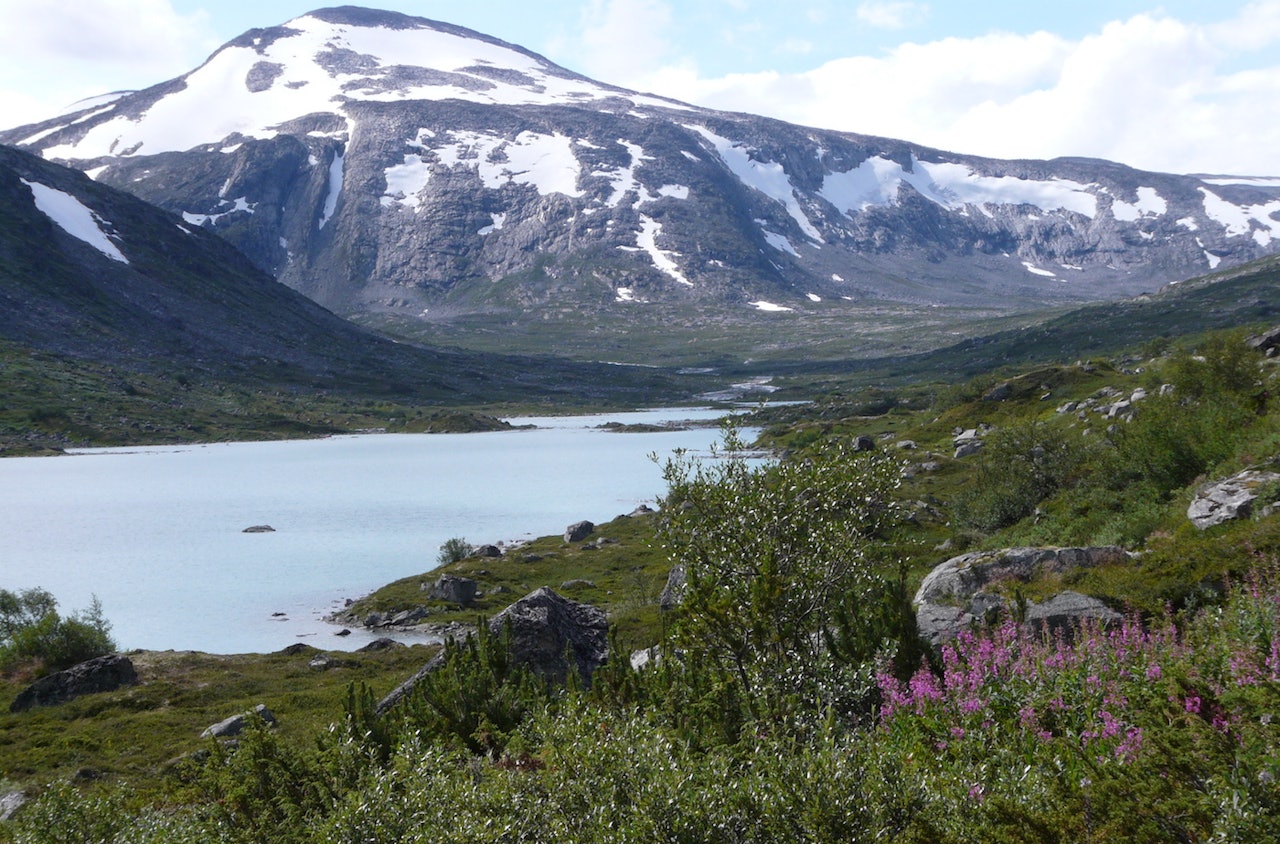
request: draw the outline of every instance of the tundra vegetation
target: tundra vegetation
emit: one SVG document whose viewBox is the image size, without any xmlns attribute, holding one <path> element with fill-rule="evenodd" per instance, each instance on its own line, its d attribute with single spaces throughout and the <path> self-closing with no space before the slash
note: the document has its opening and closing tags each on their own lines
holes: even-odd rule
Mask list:
<svg viewBox="0 0 1280 844">
<path fill-rule="evenodd" d="M 351 671 L 299 672 L 278 655 L 223 666 L 227 684 L 239 691 L 216 702 L 246 709 L 260 698 L 281 716 L 281 727 L 251 726 L 233 745 L 187 740 L 128 770 L 103 761 L 145 742 L 144 718 L 174 718 L 190 688 L 171 675 L 162 700 L 147 686 L 62 710 L 0 718 L 0 758 L 28 760 L 0 771 L 33 799 L 0 828 L 0 839 L 23 842 L 878 841 L 1259 841 L 1280 839 L 1280 524 L 1266 509 L 1280 488 L 1261 489 L 1254 515 L 1199 531 L 1185 514 L 1199 484 L 1277 459 L 1280 448 L 1272 363 L 1231 333 L 1149 348 L 1144 355 L 1008 371 L 949 388 L 866 395 L 851 385 L 834 386 L 814 406 L 762 413 L 763 440 L 786 452 L 777 462 L 750 461 L 735 430 L 728 429 L 720 459 L 699 462 L 679 454 L 665 465 L 667 491 L 657 515 L 620 519 L 596 529 L 621 541 L 586 548 L 551 537 L 493 559 L 460 558 L 443 569 L 482 580 L 481 612 L 524 588 L 590 579 L 573 597 L 606 606 L 616 626 L 611 660 L 590 678 L 553 687 L 514 662 L 507 637 L 485 631 L 449 647 L 445 665 L 384 716 L 374 708 L 413 654 L 351 656 Z M 1119 545 L 1140 553 L 1130 561 L 1006 587 L 1028 601 L 1067 588 L 1100 598 L 1126 615 L 1123 624 L 1046 635 L 999 616 L 934 649 L 919 641 L 910 604 L 911 589 L 931 567 L 955 552 L 1020 544 Z M 659 614 L 655 579 L 676 565 L 686 572 L 682 601 Z M 369 597 L 370 609 L 423 600 L 419 586 L 433 572 Z M 984 448 L 969 457 L 953 457 L 953 436 L 965 428 L 981 432 Z M 33 719 L 59 719 L 80 746 L 60 749 Z M 109 775 L 80 778 L 42 774 L 40 755 L 60 770 L 90 763 Z M 432 606 L 432 619 L 463 619 L 471 611 Z M 633 668 L 628 651 L 652 644 L 648 663 Z M 210 670 L 194 664 L 207 713 Z M 96 718 L 112 722 L 110 737 L 82 731 Z"/>
</svg>

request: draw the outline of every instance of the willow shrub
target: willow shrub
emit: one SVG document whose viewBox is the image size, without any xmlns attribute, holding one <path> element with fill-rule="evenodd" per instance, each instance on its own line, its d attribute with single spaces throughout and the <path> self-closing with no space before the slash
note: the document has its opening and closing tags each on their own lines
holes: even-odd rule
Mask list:
<svg viewBox="0 0 1280 844">
<path fill-rule="evenodd" d="M 729 427 L 718 459 L 696 460 L 678 454 L 663 469 L 668 488 L 658 535 L 673 565 L 683 567 L 687 578 L 671 644 L 687 660 L 696 661 L 699 673 L 715 678 L 743 709 L 747 721 L 761 722 L 796 711 L 821 711 L 831 706 L 846 707 L 866 690 L 850 690 L 847 682 L 831 683 L 834 676 L 850 679 L 886 645 L 894 649 L 904 637 L 917 660 L 914 625 L 899 624 L 906 614 L 881 611 L 886 601 L 905 604 L 905 590 L 891 588 L 894 576 L 874 559 L 870 540 L 889 531 L 901 515 L 893 497 L 901 479 L 901 464 L 881 452 L 855 452 L 849 444 L 836 442 L 804 458 L 763 466 L 747 460 L 735 431 Z M 822 635 L 835 627 L 850 633 L 835 650 Z"/>
<path fill-rule="evenodd" d="M 0 671 L 10 672 L 24 666 L 34 667 L 37 672 L 59 671 L 93 658 L 113 653 L 117 647 L 110 635 L 110 624 L 104 616 L 98 599 L 94 597 L 89 608 L 64 617 L 58 613 L 56 598 L 46 590 L 35 588 L 14 592 L 0 588 Z"/>
</svg>

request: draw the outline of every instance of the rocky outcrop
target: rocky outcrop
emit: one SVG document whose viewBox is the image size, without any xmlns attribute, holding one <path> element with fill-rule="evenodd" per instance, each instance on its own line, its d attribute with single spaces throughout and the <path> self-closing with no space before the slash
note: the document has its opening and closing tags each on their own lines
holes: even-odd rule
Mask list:
<svg viewBox="0 0 1280 844">
<path fill-rule="evenodd" d="M 1234 519 L 1250 517 L 1262 488 L 1276 485 L 1280 480 L 1280 473 L 1257 469 L 1249 469 L 1225 479 L 1207 483 L 1198 488 L 1186 514 L 1196 528 L 1203 530 Z"/>
<path fill-rule="evenodd" d="M 959 459 L 970 456 L 977 453 L 982 449 L 984 444 L 982 438 L 984 432 L 977 429 L 968 429 L 958 432 L 953 436 L 954 458 Z"/>
<path fill-rule="evenodd" d="M 1122 614 L 1112 609 L 1098 599 L 1072 591 L 1064 591 L 1041 603 L 1029 602 L 1026 608 L 1024 622 L 1030 626 L 1069 636 L 1082 622 L 1089 621 L 1106 626 L 1117 624 L 1123 620 Z"/>
<path fill-rule="evenodd" d="M 263 704 L 258 704 L 252 710 L 229 717 L 205 729 L 201 734 L 201 738 L 232 738 L 239 735 L 245 728 L 252 718 L 256 717 L 269 726 L 274 726 L 277 722 L 273 713 Z"/>
<path fill-rule="evenodd" d="M 659 598 L 659 606 L 664 612 L 673 610 L 683 601 L 687 578 L 687 572 L 684 564 L 675 564 L 669 573 L 667 581 Z"/>
<path fill-rule="evenodd" d="M 24 792 L 20 791 L 13 791 L 0 795 L 0 822 L 6 821 L 10 820 L 17 811 L 25 804 L 26 800 Z"/>
<path fill-rule="evenodd" d="M 432 598 L 469 607 L 475 600 L 478 590 L 477 582 L 473 579 L 442 573 L 427 591 Z"/>
<path fill-rule="evenodd" d="M 1050 575 L 1061 575 L 1079 569 L 1129 562 L 1131 556 L 1118 546 L 1072 548 L 1030 547 L 974 552 L 954 557 L 940 564 L 925 577 L 913 600 L 917 608 L 917 624 L 922 636 L 935 644 L 949 640 L 970 627 L 1015 610 L 1010 600 L 993 587 L 1013 582 L 1026 583 Z M 1069 629 L 1086 618 L 1109 623 L 1121 617 L 1094 599 L 1071 592 L 1064 592 L 1041 604 L 1029 603 L 1023 608 L 1026 622 L 1055 629 Z"/>
<path fill-rule="evenodd" d="M 1273 357 L 1276 353 L 1277 348 L 1280 348 L 1280 326 L 1276 326 L 1258 335 L 1249 337 L 1246 342 L 1248 346 L 1264 354 L 1268 357 Z"/>
<path fill-rule="evenodd" d="M 108 655 L 84 662 L 63 671 L 47 675 L 24 689 L 11 704 L 10 711 L 14 713 L 23 712 L 36 707 L 59 705 L 87 694 L 112 691 L 139 683 L 133 663 L 123 655 Z"/>
<path fill-rule="evenodd" d="M 578 542 L 584 540 L 594 532 L 595 525 L 589 521 L 580 521 L 567 526 L 564 533 L 564 542 Z"/>
<path fill-rule="evenodd" d="M 563 684 L 572 670 L 585 682 L 589 682 L 592 673 L 604 663 L 608 657 L 607 616 L 600 608 L 566 599 L 546 586 L 529 594 L 493 617 L 488 623 L 489 632 L 497 638 L 510 626 L 512 655 L 515 664 L 524 666 L 550 682 Z M 406 695 L 426 676 L 442 667 L 446 658 L 443 650 L 379 703 L 376 711 L 385 713 Z"/>
</svg>

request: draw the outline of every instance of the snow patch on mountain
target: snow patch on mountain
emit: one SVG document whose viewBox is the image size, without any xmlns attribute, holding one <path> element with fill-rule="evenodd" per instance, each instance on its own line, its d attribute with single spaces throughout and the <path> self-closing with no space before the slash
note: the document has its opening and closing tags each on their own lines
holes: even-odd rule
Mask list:
<svg viewBox="0 0 1280 844">
<path fill-rule="evenodd" d="M 31 191 L 36 208 L 67 233 L 91 246 L 109 258 L 128 265 L 128 260 L 111 239 L 110 235 L 103 229 L 104 219 L 78 200 L 75 196 L 39 183 L 22 179 Z"/>
<path fill-rule="evenodd" d="M 823 242 L 821 235 L 802 210 L 795 187 L 781 165 L 777 163 L 758 160 L 747 147 L 736 144 L 704 127 L 694 125 L 687 128 L 698 133 L 712 145 L 724 163 L 740 181 L 782 204 L 806 236 L 815 241 Z"/>
<path fill-rule="evenodd" d="M 1137 202 L 1131 203 L 1116 199 L 1112 202 L 1112 213 L 1116 220 L 1133 222 L 1145 216 L 1161 216 L 1166 213 L 1168 207 L 1167 203 L 1153 187 L 1137 187 Z"/>
<path fill-rule="evenodd" d="M 1204 183 L 1219 186 L 1225 186 L 1238 185 L 1258 187 L 1280 187 L 1280 178 L 1274 177 L 1214 177 L 1201 179 Z"/>
<path fill-rule="evenodd" d="M 1054 272 L 1037 267 L 1032 262 L 1024 261 L 1022 263 L 1025 269 L 1030 273 L 1044 277 L 1053 278 L 1057 278 L 1057 276 Z"/>
<path fill-rule="evenodd" d="M 878 206 L 897 205 L 902 185 L 908 185 L 926 199 L 951 210 L 961 211 L 971 204 L 986 213 L 985 205 L 1031 205 L 1045 212 L 1068 211 L 1092 218 L 1097 214 L 1097 199 L 1088 185 L 1065 179 L 1035 180 L 1004 176 L 983 176 L 964 164 L 940 162 L 926 162 L 912 156 L 910 170 L 893 160 L 877 156 L 869 158 L 852 170 L 827 175 L 818 194 L 846 214 Z"/>
<path fill-rule="evenodd" d="M 790 241 L 784 236 L 762 228 L 762 233 L 767 243 L 774 249 L 791 254 L 792 256 L 799 257 L 799 254 L 792 245 Z M 761 223 L 764 221 L 756 221 Z"/>
<path fill-rule="evenodd" d="M 1256 243 L 1264 247 L 1280 237 L 1280 200 L 1258 205 L 1237 205 L 1222 198 L 1206 188 L 1200 187 L 1204 200 L 1204 208 L 1206 215 L 1223 226 L 1228 237 L 1233 237 L 1251 234 Z"/>
<path fill-rule="evenodd" d="M 640 216 L 641 228 L 637 235 L 637 246 L 649 255 L 656 268 L 681 284 L 692 287 L 693 283 L 682 273 L 674 259 L 679 254 L 660 249 L 657 245 L 657 239 L 661 232 L 661 224 L 656 220 L 645 215 Z"/>
<path fill-rule="evenodd" d="M 629 164 L 623 168 L 598 170 L 592 175 L 600 175 L 610 179 L 612 191 L 610 197 L 606 200 L 606 204 L 615 208 L 629 192 L 635 192 L 643 197 L 644 190 L 637 177 L 635 171 L 645 161 L 652 161 L 652 157 L 647 155 L 641 145 L 620 139 L 616 142 L 627 150 L 629 157 Z"/>
<path fill-rule="evenodd" d="M 760 311 L 767 312 L 794 312 L 793 308 L 776 304 L 763 300 L 755 300 L 747 303 L 751 306 Z"/>
<path fill-rule="evenodd" d="M 207 224 L 216 225 L 220 219 L 234 213 L 242 212 L 252 214 L 256 211 L 256 203 L 249 203 L 246 197 L 241 196 L 233 200 L 223 200 L 219 203 L 219 207 L 228 205 L 232 206 L 226 210 L 205 214 L 182 212 L 182 216 L 186 222 L 200 226 Z"/>
<path fill-rule="evenodd" d="M 496 190 L 508 184 L 529 184 L 542 195 L 558 193 L 571 197 L 580 197 L 584 193 L 578 186 L 582 168 L 573 151 L 573 139 L 557 133 L 548 135 L 526 130 L 512 139 L 468 131 L 450 133 L 454 143 L 436 147 L 433 151 L 439 164 L 447 168 L 463 167 L 474 168 L 487 188 Z"/>
<path fill-rule="evenodd" d="M 308 14 L 285 23 L 281 36 L 252 45 L 231 45 L 217 52 L 201 67 L 182 78 L 183 88 L 165 94 L 140 115 L 121 114 L 93 127 L 81 139 L 44 149 L 46 158 L 82 160 L 111 155 L 153 154 L 187 150 L 238 134 L 260 140 L 274 137 L 282 123 L 312 114 L 343 114 L 350 101 L 462 100 L 499 105 L 565 105 L 625 97 L 632 102 L 671 108 L 679 104 L 615 89 L 569 74 L 529 54 L 488 40 L 433 28 L 426 20 L 402 28 L 338 25 Z M 116 102 L 43 132 L 41 136 L 118 107 Z"/>
<path fill-rule="evenodd" d="M 431 165 L 418 154 L 405 154 L 403 164 L 395 165 L 384 170 L 386 189 L 384 194 L 380 199 L 380 204 L 386 208 L 397 203 L 416 212 L 420 206 L 419 194 L 428 184 L 431 174 Z"/>
<path fill-rule="evenodd" d="M 318 223 L 318 228 L 323 229 L 328 222 L 334 215 L 344 182 L 344 156 L 341 150 L 336 150 L 330 165 L 328 175 L 328 191 L 323 208 L 322 215 Z"/>
<path fill-rule="evenodd" d="M 494 231 L 501 230 L 505 223 L 507 215 L 504 213 L 490 213 L 491 224 L 483 227 L 476 232 L 481 236 L 488 235 Z"/>
</svg>

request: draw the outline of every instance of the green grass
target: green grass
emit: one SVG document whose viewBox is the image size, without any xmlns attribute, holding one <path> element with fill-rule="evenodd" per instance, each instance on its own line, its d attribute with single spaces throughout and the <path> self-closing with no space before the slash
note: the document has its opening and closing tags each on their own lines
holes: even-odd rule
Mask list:
<svg viewBox="0 0 1280 844">
<path fill-rule="evenodd" d="M 509 550 L 499 558 L 473 557 L 392 582 L 357 601 L 344 612 L 360 619 L 373 612 L 391 613 L 423 606 L 429 610 L 428 624 L 472 623 L 480 616 L 490 616 L 537 588 L 548 586 L 574 600 L 598 606 L 608 611 L 610 621 L 619 627 L 619 643 L 631 650 L 655 644 L 661 632 L 656 603 L 665 584 L 670 564 L 664 551 L 656 545 L 654 526 L 656 515 L 624 516 L 596 526 L 595 532 L 583 542 L 565 543 L 562 537 L 543 537 Z M 475 579 L 482 594 L 470 608 L 430 599 L 424 589 L 445 573 Z"/>
<path fill-rule="evenodd" d="M 193 652 L 135 652 L 131 654 L 141 684 L 114 692 L 84 696 L 70 703 L 13 714 L 7 706 L 25 685 L 24 677 L 0 678 L 0 776 L 30 789 L 87 771 L 110 782 L 127 781 L 142 790 L 163 790 L 175 759 L 210 746 L 199 734 L 210 725 L 263 703 L 278 717 L 280 735 L 299 742 L 341 720 L 348 684 L 362 681 L 385 695 L 429 658 L 434 649 L 418 646 L 367 653 L 330 652 L 336 668 L 315 670 L 307 665 L 318 650 L 264 655 L 215 655 Z"/>
</svg>

